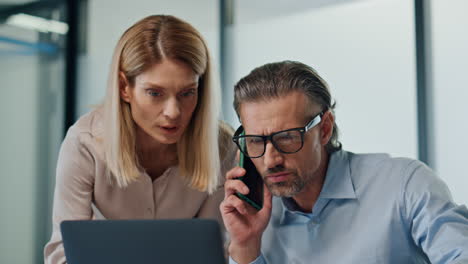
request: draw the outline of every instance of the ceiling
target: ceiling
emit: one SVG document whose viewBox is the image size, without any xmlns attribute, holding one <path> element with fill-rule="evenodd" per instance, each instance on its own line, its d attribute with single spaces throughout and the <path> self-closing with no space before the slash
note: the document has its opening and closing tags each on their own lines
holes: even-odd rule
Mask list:
<svg viewBox="0 0 468 264">
<path fill-rule="evenodd" d="M 60 0 L 0 0 L 0 24 L 6 20 L 9 16 L 20 13 L 24 13 L 38 16 L 42 16 L 41 15 L 42 10 L 46 10 L 52 7 L 56 7 L 58 3 L 65 2 Z"/>
<path fill-rule="evenodd" d="M 346 4 L 365 0 L 227 0 L 231 1 L 235 19 L 234 23 L 251 23 L 257 21 L 300 12 L 307 10 L 321 8 L 329 6 Z M 366 0 L 369 1 L 378 1 L 376 0 Z"/>
<path fill-rule="evenodd" d="M 2 11 L 9 8 L 26 4 L 33 2 L 35 2 L 38 0 L 0 0 L 0 11 Z"/>
</svg>

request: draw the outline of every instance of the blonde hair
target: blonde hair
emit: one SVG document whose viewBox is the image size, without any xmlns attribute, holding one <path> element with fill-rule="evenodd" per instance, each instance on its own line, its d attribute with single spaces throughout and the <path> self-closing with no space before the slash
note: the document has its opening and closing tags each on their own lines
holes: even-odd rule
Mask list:
<svg viewBox="0 0 468 264">
<path fill-rule="evenodd" d="M 107 164 L 111 172 L 111 180 L 115 180 L 118 186 L 125 187 L 130 183 L 138 179 L 142 169 L 139 164 L 136 151 L 135 126 L 130 110 L 129 104 L 121 99 L 119 90 L 122 80 L 118 78 L 121 71 L 132 87 L 136 77 L 155 64 L 159 63 L 164 59 L 173 59 L 187 64 L 194 72 L 200 76 L 199 85 L 199 98 L 191 120 L 182 137 L 177 144 L 178 160 L 179 171 L 192 188 L 202 191 L 213 192 L 218 184 L 218 177 L 220 170 L 220 159 L 218 145 L 218 122 L 220 94 L 219 88 L 213 86 L 212 73 L 209 53 L 205 42 L 199 32 L 189 24 L 173 16 L 155 15 L 144 18 L 126 30 L 118 42 L 113 55 L 104 107 L 105 136 L 104 141 Z"/>
</svg>

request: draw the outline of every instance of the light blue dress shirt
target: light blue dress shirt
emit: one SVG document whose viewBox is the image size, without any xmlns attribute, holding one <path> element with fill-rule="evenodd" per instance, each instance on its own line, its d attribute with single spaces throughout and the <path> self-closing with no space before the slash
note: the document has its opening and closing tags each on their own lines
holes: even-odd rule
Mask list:
<svg viewBox="0 0 468 264">
<path fill-rule="evenodd" d="M 293 199 L 274 197 L 271 219 L 262 237 L 262 253 L 252 264 L 287 264 L 308 263 L 329 264 L 372 263 L 393 264 L 416 263 L 468 263 L 468 211 L 466 206 L 458 206 L 453 202 L 447 186 L 429 168 L 419 161 L 401 158 L 392 158 L 385 154 L 355 154 L 343 151 L 337 151 L 331 155 L 324 185 L 311 213 L 301 213 Z M 237 263 L 230 258 L 230 263 Z"/>
</svg>

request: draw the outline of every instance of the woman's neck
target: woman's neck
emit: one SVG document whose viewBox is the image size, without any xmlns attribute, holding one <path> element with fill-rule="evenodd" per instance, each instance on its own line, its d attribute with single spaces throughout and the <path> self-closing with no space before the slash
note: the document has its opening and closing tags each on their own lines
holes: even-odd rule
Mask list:
<svg viewBox="0 0 468 264">
<path fill-rule="evenodd" d="M 155 140 L 155 139 L 139 128 L 136 128 L 136 148 L 140 163 L 145 169 L 153 169 L 159 165 L 162 167 L 167 167 L 173 165 L 177 160 L 177 144 L 163 144 Z"/>
</svg>

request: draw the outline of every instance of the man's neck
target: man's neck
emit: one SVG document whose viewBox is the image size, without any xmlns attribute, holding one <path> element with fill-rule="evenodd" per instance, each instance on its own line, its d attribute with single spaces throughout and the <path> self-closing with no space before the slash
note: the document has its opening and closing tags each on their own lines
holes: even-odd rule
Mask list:
<svg viewBox="0 0 468 264">
<path fill-rule="evenodd" d="M 314 206 L 319 196 L 325 181 L 326 174 L 328 167 L 329 158 L 329 154 L 325 152 L 322 156 L 323 158 L 320 163 L 318 170 L 316 171 L 316 175 L 313 176 L 311 181 L 306 185 L 302 191 L 293 197 L 294 200 L 302 212 L 311 213 Z"/>
</svg>

